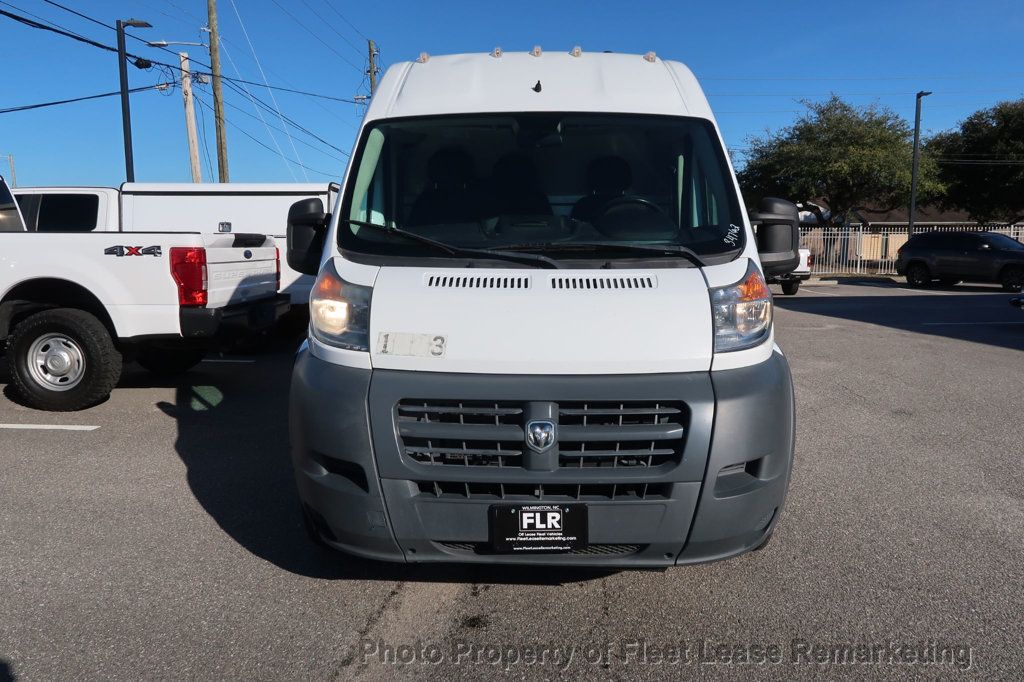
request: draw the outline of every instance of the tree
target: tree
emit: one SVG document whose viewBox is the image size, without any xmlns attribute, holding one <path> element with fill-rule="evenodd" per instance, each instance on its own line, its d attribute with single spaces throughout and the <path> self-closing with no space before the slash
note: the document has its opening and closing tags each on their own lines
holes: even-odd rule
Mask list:
<svg viewBox="0 0 1024 682">
<path fill-rule="evenodd" d="M 765 196 L 777 196 L 800 202 L 817 214 L 820 224 L 844 225 L 851 211 L 864 208 L 889 210 L 909 204 L 911 177 L 913 131 L 907 122 L 890 110 L 876 105 L 856 107 L 834 96 L 821 103 L 803 102 L 807 110 L 794 124 L 779 131 L 748 139 L 750 150 L 747 163 L 738 176 L 747 202 L 756 201 Z M 919 202 L 931 198 L 940 190 L 935 163 L 928 159 L 921 159 L 918 192 Z M 818 208 L 808 202 L 822 199 L 831 210 L 827 221 Z"/>
<path fill-rule="evenodd" d="M 964 208 L 978 222 L 1004 220 L 1013 223 L 1024 219 L 1024 99 L 999 103 L 991 108 L 977 111 L 960 124 L 959 129 L 937 135 L 927 142 L 926 152 L 939 166 L 940 179 L 948 186 L 943 204 Z"/>
</svg>

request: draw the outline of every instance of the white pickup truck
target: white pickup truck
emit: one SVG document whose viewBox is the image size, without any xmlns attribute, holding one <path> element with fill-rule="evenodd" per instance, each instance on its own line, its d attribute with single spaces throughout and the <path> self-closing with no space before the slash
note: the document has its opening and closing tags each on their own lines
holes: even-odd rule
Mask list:
<svg viewBox="0 0 1024 682">
<path fill-rule="evenodd" d="M 788 273 L 768 276 L 766 280 L 769 284 L 776 283 L 781 285 L 782 290 L 784 295 L 793 295 L 797 294 L 801 282 L 810 279 L 811 271 L 814 262 L 814 258 L 809 249 L 800 248 L 799 253 L 800 259 L 796 269 Z"/>
<path fill-rule="evenodd" d="M 306 198 L 319 198 L 329 212 L 333 208 L 338 186 L 333 183 L 124 183 L 119 187 L 20 187 L 12 189 L 30 232 L 154 232 L 196 232 L 206 234 L 244 233 L 270 236 L 283 241 L 289 207 L 296 201 Z M 305 310 L 313 278 L 299 273 L 282 263 L 280 289 L 290 297 L 292 304 Z"/>
<path fill-rule="evenodd" d="M 287 296 L 278 294 L 279 256 L 273 240 L 261 235 L 234 234 L 206 235 L 195 232 L 161 232 L 80 231 L 72 221 L 64 231 L 34 232 L 27 230 L 23 216 L 4 180 L 0 177 L 0 344 L 5 345 L 12 385 L 22 401 L 36 408 L 64 411 L 84 408 L 105 398 L 117 382 L 125 359 L 134 359 L 149 370 L 162 373 L 183 372 L 201 360 L 203 351 L 230 334 L 270 326 L 288 307 Z"/>
</svg>

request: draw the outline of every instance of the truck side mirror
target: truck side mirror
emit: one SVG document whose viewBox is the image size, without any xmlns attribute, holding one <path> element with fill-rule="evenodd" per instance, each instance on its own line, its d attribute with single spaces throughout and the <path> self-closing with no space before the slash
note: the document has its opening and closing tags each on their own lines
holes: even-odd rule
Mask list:
<svg viewBox="0 0 1024 682">
<path fill-rule="evenodd" d="M 322 200 L 318 198 L 308 198 L 293 203 L 288 212 L 287 225 L 287 263 L 293 269 L 301 273 L 314 276 L 318 275 L 330 215 L 325 213 Z"/>
<path fill-rule="evenodd" d="M 757 212 L 750 216 L 752 222 L 758 224 L 756 239 L 757 248 L 763 271 L 766 276 L 787 274 L 796 269 L 800 262 L 799 249 L 799 212 L 795 204 L 783 199 L 765 196 L 759 203 Z"/>
</svg>

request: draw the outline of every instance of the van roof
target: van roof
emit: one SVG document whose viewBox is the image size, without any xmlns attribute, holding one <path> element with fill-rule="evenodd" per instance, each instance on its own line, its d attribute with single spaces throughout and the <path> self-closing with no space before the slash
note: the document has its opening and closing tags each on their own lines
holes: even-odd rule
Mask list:
<svg viewBox="0 0 1024 682">
<path fill-rule="evenodd" d="M 544 52 L 535 57 L 533 53 L 496 51 L 489 54 L 463 54 L 422 57 L 415 62 L 403 62 L 392 65 L 382 79 L 367 111 L 366 120 L 400 117 L 459 113 L 557 111 L 660 114 L 713 119 L 707 100 L 691 71 L 683 64 L 649 55 L 580 52 L 578 56 L 562 51 Z"/>
</svg>

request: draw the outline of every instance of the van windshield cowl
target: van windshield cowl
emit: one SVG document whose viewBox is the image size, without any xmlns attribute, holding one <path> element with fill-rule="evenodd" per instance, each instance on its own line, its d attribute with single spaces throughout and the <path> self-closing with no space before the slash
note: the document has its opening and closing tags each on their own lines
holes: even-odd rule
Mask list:
<svg viewBox="0 0 1024 682">
<path fill-rule="evenodd" d="M 681 267 L 732 260 L 744 247 L 743 217 L 723 150 L 711 122 L 700 118 L 616 114 L 558 113 L 452 115 L 384 120 L 368 125 L 361 137 L 341 209 L 337 240 L 343 250 L 367 255 L 424 258 L 455 257 L 468 251 L 527 251 L 563 262 L 628 259 L 678 260 Z M 409 237 L 408 232 L 451 247 L 451 254 Z M 366 223 L 395 230 L 370 229 Z"/>
</svg>

